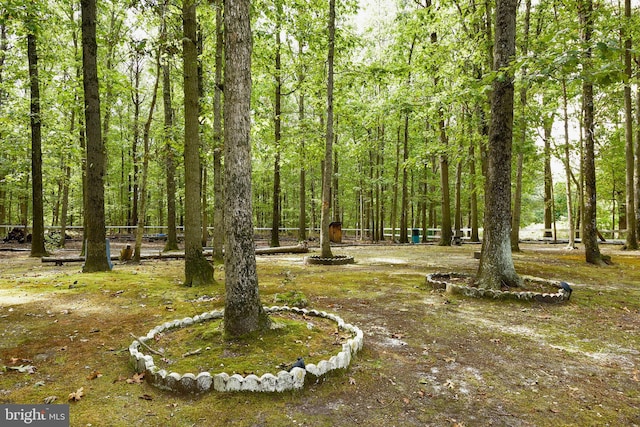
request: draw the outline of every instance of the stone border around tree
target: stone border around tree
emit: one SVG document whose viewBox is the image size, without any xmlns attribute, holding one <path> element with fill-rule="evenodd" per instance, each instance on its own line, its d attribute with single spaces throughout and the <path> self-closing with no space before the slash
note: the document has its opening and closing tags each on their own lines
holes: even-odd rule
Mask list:
<svg viewBox="0 0 640 427">
<path fill-rule="evenodd" d="M 508 299 L 526 301 L 533 301 L 545 303 L 559 303 L 569 300 L 570 293 L 561 288 L 559 281 L 549 280 L 527 276 L 522 276 L 523 280 L 533 283 L 540 283 L 549 284 L 558 287 L 558 293 L 545 293 L 526 291 L 518 292 L 484 289 L 451 283 L 448 280 L 452 278 L 467 278 L 472 276 L 467 274 L 450 272 L 452 273 L 434 273 L 426 275 L 426 280 L 427 284 L 432 286 L 434 290 L 441 289 L 445 289 L 447 293 L 458 294 L 478 298 Z"/>
<path fill-rule="evenodd" d="M 150 383 L 158 388 L 175 392 L 199 394 L 211 391 L 228 392 L 244 391 L 257 392 L 283 392 L 289 390 L 302 389 L 307 372 L 319 378 L 330 371 L 338 369 L 347 369 L 353 357 L 363 346 L 363 332 L 357 326 L 347 323 L 337 315 L 322 311 L 302 309 L 297 307 L 280 306 L 264 307 L 266 313 L 288 312 L 325 318 L 335 321 L 339 328 L 350 332 L 355 335 L 342 345 L 342 350 L 328 360 L 322 360 L 317 364 L 307 364 L 304 369 L 295 367 L 289 371 L 280 370 L 277 374 L 266 373 L 260 377 L 252 374 L 245 377 L 238 374 L 230 375 L 224 372 L 212 375 L 208 372 L 201 372 L 196 375 L 192 373 L 182 374 L 161 369 L 156 366 L 152 356 L 140 352 L 141 344 L 153 339 L 158 334 L 164 331 L 189 326 L 193 324 L 224 317 L 224 310 L 215 310 L 191 317 L 169 321 L 150 330 L 147 335 L 134 340 L 129 348 L 131 362 L 138 373 L 144 372 L 147 379 Z"/>
<path fill-rule="evenodd" d="M 332 257 L 324 258 L 320 256 L 316 255 L 304 257 L 305 264 L 318 265 L 342 265 L 351 264 L 355 262 L 353 256 L 343 255 L 337 255 Z"/>
</svg>

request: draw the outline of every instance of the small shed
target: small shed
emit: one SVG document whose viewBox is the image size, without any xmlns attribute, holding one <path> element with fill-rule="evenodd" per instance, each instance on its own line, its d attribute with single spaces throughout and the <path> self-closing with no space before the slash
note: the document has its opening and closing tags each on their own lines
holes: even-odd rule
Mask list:
<svg viewBox="0 0 640 427">
<path fill-rule="evenodd" d="M 331 222 L 329 225 L 329 238 L 331 242 L 336 243 L 341 243 L 342 241 L 342 231 L 341 226 L 342 226 L 341 222 Z"/>
</svg>

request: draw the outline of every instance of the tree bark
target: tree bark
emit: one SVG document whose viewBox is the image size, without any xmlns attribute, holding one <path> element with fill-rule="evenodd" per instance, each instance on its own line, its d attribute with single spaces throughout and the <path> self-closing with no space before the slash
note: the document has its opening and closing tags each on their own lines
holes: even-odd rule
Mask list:
<svg viewBox="0 0 640 427">
<path fill-rule="evenodd" d="M 224 1 L 225 47 L 224 119 L 225 163 L 225 240 L 225 286 L 226 290 L 224 328 L 227 337 L 236 337 L 258 330 L 270 328 L 270 321 L 262 307 L 259 295 L 254 243 L 253 239 L 250 138 L 251 66 L 251 55 L 252 47 L 250 21 L 250 1 L 246 0 Z"/>
<path fill-rule="evenodd" d="M 223 260 L 224 233 L 224 206 L 223 169 L 222 160 L 224 148 L 222 122 L 222 91 L 223 83 L 222 78 L 224 41 L 223 18 L 222 14 L 224 6 L 222 0 L 215 1 L 216 13 L 216 41 L 215 64 L 214 115 L 213 121 L 214 131 L 213 163 L 214 171 L 214 213 L 212 242 L 213 260 L 219 262 Z"/>
<path fill-rule="evenodd" d="M 83 75 L 85 111 L 86 143 L 86 206 L 84 220 L 87 245 L 85 249 L 86 257 L 82 272 L 98 272 L 110 270 L 110 265 L 107 259 L 104 199 L 104 178 L 106 158 L 101 131 L 100 104 L 97 65 L 96 21 L 96 0 L 81 0 L 82 16 Z"/>
<path fill-rule="evenodd" d="M 514 90 L 513 77 L 508 68 L 515 55 L 516 22 L 517 0 L 497 0 L 496 11 L 494 69 L 499 75 L 493 82 L 491 101 L 491 121 L 489 133 L 488 160 L 486 191 L 486 207 L 483 244 L 477 279 L 479 286 L 486 289 L 499 289 L 503 286 L 519 286 L 521 281 L 515 270 L 512 257 L 510 242 L 511 212 L 511 167 L 512 145 Z"/>
<path fill-rule="evenodd" d="M 566 80 L 563 76 L 562 82 L 563 98 L 563 111 L 564 133 L 564 155 L 563 160 L 566 176 L 566 185 L 565 187 L 567 203 L 567 219 L 569 232 L 567 249 L 575 249 L 575 224 L 573 212 L 573 201 L 571 189 L 571 183 L 573 175 L 571 171 L 569 140 L 569 126 L 568 105 L 568 101 L 566 85 Z"/>
<path fill-rule="evenodd" d="M 142 241 L 146 219 L 146 197 L 149 168 L 149 154 L 150 131 L 152 122 L 157 99 L 157 94 L 159 83 L 161 70 L 160 61 L 161 52 L 158 50 L 156 61 L 156 77 L 152 93 L 152 97 L 149 109 L 149 113 L 143 129 L 143 152 L 142 175 L 140 187 L 140 193 L 142 196 L 139 205 L 139 217 L 136 232 L 136 238 L 133 257 L 133 262 L 140 263 Z"/>
<path fill-rule="evenodd" d="M 632 41 L 630 33 L 626 38 L 624 43 L 625 51 L 624 59 L 625 71 L 624 101 L 625 107 L 625 143 L 626 165 L 626 235 L 625 248 L 631 250 L 638 250 L 638 239 L 636 219 L 635 189 L 634 186 L 634 167 L 635 163 L 634 152 L 633 129 L 633 117 L 631 88 L 630 84 L 632 76 L 631 63 L 631 55 Z M 631 14 L 631 0 L 625 0 L 625 23 L 630 24 Z"/>
<path fill-rule="evenodd" d="M 553 222 L 552 208 L 553 208 L 552 190 L 553 184 L 551 169 L 551 145 L 553 118 L 553 114 L 550 114 L 543 119 L 544 145 L 544 226 L 545 230 L 543 236 L 546 238 L 554 237 L 552 230 Z"/>
<path fill-rule="evenodd" d="M 302 89 L 298 99 L 298 115 L 300 126 L 300 132 L 301 136 L 300 145 L 300 157 L 299 182 L 299 223 L 298 240 L 303 241 L 307 239 L 306 197 L 306 163 L 305 140 L 306 135 L 304 131 L 305 129 L 305 96 Z M 302 86 L 305 77 L 304 72 L 304 67 L 301 65 L 297 76 L 299 85 Z M 299 59 L 302 63 L 302 59 L 304 52 L 304 44 L 302 40 L 298 40 L 299 48 L 298 53 Z"/>
<path fill-rule="evenodd" d="M 184 150 L 185 180 L 185 285 L 192 286 L 210 284 L 214 282 L 213 267 L 203 255 L 201 240 L 202 235 L 201 194 L 200 148 L 199 131 L 199 97 L 197 44 L 196 4 L 195 0 L 183 0 L 183 15 L 184 33 L 183 40 L 184 74 L 185 134 Z"/>
<path fill-rule="evenodd" d="M 331 191 L 333 164 L 333 126 L 334 122 L 333 115 L 334 66 L 335 40 L 335 0 L 329 0 L 328 40 L 327 73 L 327 112 L 326 135 L 322 190 L 321 230 L 320 235 L 321 257 L 325 258 L 329 258 L 333 257 L 330 244 L 329 233 L 329 225 L 331 221 Z"/>
<path fill-rule="evenodd" d="M 174 114 L 172 104 L 170 66 L 169 62 L 170 58 L 169 52 L 166 52 L 166 56 L 163 61 L 162 65 L 163 81 L 163 97 L 164 119 L 164 138 L 165 142 L 164 146 L 165 162 L 166 184 L 167 210 L 167 241 L 163 251 L 169 251 L 178 250 L 178 245 L 176 223 L 176 187 L 175 174 L 176 172 L 174 143 L 175 145 Z"/>
<path fill-rule="evenodd" d="M 33 224 L 32 233 L 31 251 L 30 256 L 35 257 L 40 257 L 48 255 L 44 243 L 44 223 L 43 200 L 42 165 L 42 139 L 41 126 L 40 97 L 38 67 L 37 38 L 34 29 L 27 36 L 30 89 L 30 115 L 31 133 L 32 199 L 33 206 L 32 217 Z M 30 17 L 30 24 L 35 26 L 32 15 Z"/>
<path fill-rule="evenodd" d="M 592 53 L 590 45 L 593 28 L 593 9 L 592 0 L 584 0 L 579 5 L 579 16 L 582 27 L 582 40 L 586 48 L 584 54 L 584 74 L 582 87 L 583 93 L 584 125 L 585 134 L 584 147 L 584 162 L 583 166 L 584 176 L 584 187 L 585 197 L 583 217 L 583 234 L 582 239 L 584 243 L 586 262 L 598 265 L 604 264 L 598 245 L 597 226 L 597 200 L 596 187 L 594 123 L 594 109 L 593 84 L 589 75 L 592 68 L 591 59 Z"/>
<path fill-rule="evenodd" d="M 281 150 L 280 144 L 281 144 L 282 87 L 281 64 L 281 33 L 282 5 L 280 1 L 276 1 L 276 20 L 275 41 L 276 45 L 275 50 L 275 92 L 274 96 L 275 100 L 274 130 L 275 155 L 274 160 L 272 220 L 271 237 L 270 246 L 275 247 L 280 246 L 279 237 L 279 231 L 281 219 L 281 176 L 280 172 Z"/>
</svg>

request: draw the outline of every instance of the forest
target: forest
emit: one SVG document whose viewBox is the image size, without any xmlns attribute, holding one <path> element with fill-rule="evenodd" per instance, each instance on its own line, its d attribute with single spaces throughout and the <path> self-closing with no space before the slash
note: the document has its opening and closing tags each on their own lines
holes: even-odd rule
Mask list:
<svg viewBox="0 0 640 427">
<path fill-rule="evenodd" d="M 336 3 L 334 110 L 330 182 L 331 218 L 363 240 L 409 242 L 412 227 L 419 229 L 423 240 L 439 238 L 440 243 L 448 246 L 452 235 L 478 241 L 482 234 L 492 84 L 513 74 L 515 90 L 512 148 L 512 245 L 517 249 L 518 231 L 530 224 L 544 224 L 537 237 L 569 239 L 572 246 L 594 199 L 595 226 L 604 237 L 627 239 L 628 248 L 637 247 L 640 92 L 637 85 L 638 56 L 632 44 L 640 28 L 630 2 L 529 0 L 518 2 L 515 55 L 505 68 L 494 68 L 495 3 L 490 0 L 414 1 L 360 3 L 342 0 Z M 196 1 L 197 100 L 198 141 L 195 164 L 188 164 L 185 139 L 186 73 L 183 57 L 183 5 L 171 0 L 143 1 L 106 0 L 97 2 L 97 60 L 102 144 L 105 156 L 104 201 L 107 233 L 133 232 L 142 223 L 149 233 L 166 232 L 184 225 L 188 170 L 198 168 L 204 243 L 220 240 L 224 164 L 221 108 L 224 84 L 221 1 Z M 0 223 L 5 234 L 15 226 L 31 227 L 41 214 L 47 230 L 82 227 L 84 219 L 83 185 L 88 159 L 84 119 L 80 2 L 55 0 L 38 2 L 9 0 L 0 9 Z M 311 0 L 262 0 L 252 2 L 251 178 L 254 227 L 271 233 L 271 244 L 277 246 L 282 233 L 304 240 L 319 230 L 327 122 L 327 35 L 328 3 Z M 35 143 L 34 124 L 41 140 Z"/>
</svg>

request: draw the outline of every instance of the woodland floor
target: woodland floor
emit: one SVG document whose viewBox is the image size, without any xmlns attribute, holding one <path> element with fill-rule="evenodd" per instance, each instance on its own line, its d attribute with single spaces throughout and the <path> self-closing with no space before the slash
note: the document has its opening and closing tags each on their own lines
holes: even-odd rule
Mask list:
<svg viewBox="0 0 640 427">
<path fill-rule="evenodd" d="M 71 426 L 507 426 L 640 426 L 640 252 L 623 252 L 619 246 L 601 245 L 601 250 L 613 258 L 614 266 L 596 267 L 585 264 L 583 251 L 566 251 L 562 245 L 522 244 L 523 253 L 513 254 L 518 273 L 575 283 L 570 303 L 556 305 L 471 299 L 432 291 L 425 283 L 425 275 L 432 272 L 476 272 L 478 262 L 472 255 L 480 246 L 442 247 L 431 245 L 366 245 L 335 247 L 334 254 L 354 255 L 356 264 L 332 267 L 303 265 L 304 254 L 258 256 L 261 299 L 268 305 L 274 305 L 274 294 L 294 290 L 304 292 L 311 308 L 333 312 L 364 330 L 365 343 L 347 371 L 333 373 L 299 391 L 279 394 L 211 393 L 199 396 L 181 396 L 156 389 L 146 383 L 127 383 L 134 373 L 127 360 L 131 334 L 142 335 L 163 322 L 223 307 L 222 268 L 216 267 L 217 284 L 207 288 L 183 288 L 183 260 L 148 260 L 139 265 L 117 263 L 110 274 L 82 274 L 79 263 L 56 266 L 28 258 L 29 252 L 10 252 L 0 243 L 0 366 L 34 366 L 33 374 L 0 369 L 0 403 L 42 403 L 48 396 L 58 396 L 56 403 L 67 403 L 67 395 L 83 387 L 84 397 L 70 404 Z M 55 255 L 78 255 L 78 251 L 59 252 Z"/>
</svg>

